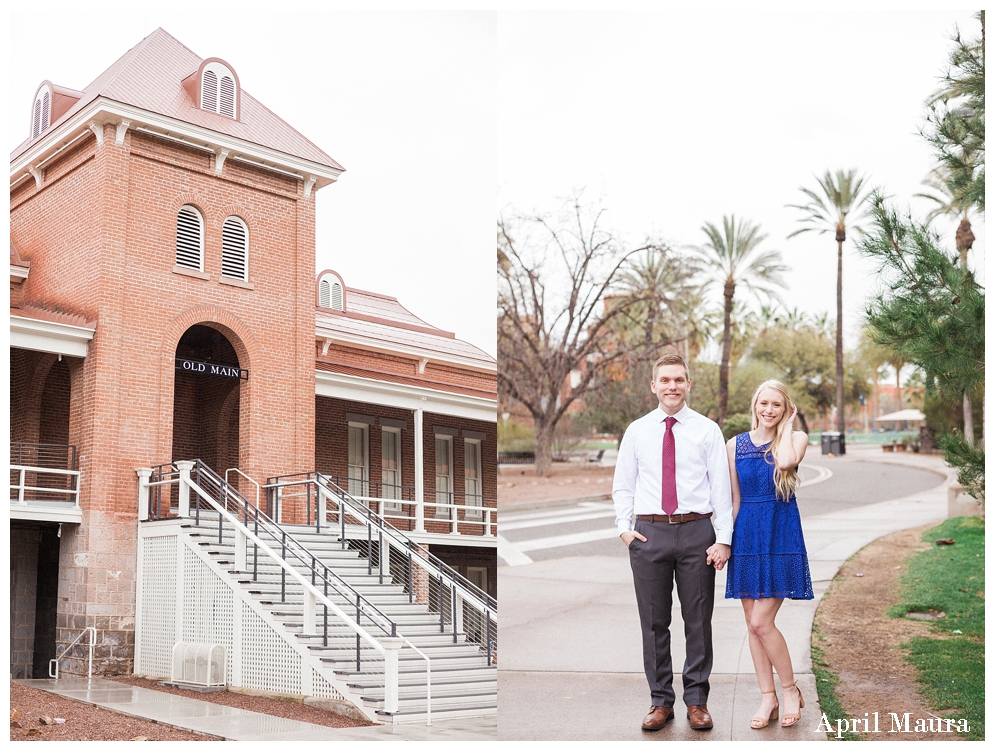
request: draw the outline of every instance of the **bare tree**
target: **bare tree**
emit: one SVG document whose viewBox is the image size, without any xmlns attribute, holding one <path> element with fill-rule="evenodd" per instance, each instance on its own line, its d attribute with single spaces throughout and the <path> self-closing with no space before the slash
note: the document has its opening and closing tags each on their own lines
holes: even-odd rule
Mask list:
<svg viewBox="0 0 995 751">
<path fill-rule="evenodd" d="M 641 251 L 663 251 L 663 245 L 649 242 L 629 250 L 602 224 L 605 209 L 584 207 L 578 194 L 554 217 L 536 215 L 503 217 L 498 221 L 498 384 L 501 395 L 519 401 L 533 417 L 536 445 L 536 475 L 548 476 L 552 462 L 551 446 L 555 427 L 571 405 L 598 384 L 602 373 L 629 351 L 628 337 L 618 335 L 617 326 L 640 306 L 658 305 L 656 289 L 633 292 L 618 285 L 621 270 L 629 257 Z"/>
</svg>

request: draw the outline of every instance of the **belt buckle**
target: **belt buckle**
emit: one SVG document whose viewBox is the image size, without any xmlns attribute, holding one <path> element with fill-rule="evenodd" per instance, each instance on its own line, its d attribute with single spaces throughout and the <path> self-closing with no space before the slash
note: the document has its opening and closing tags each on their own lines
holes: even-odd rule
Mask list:
<svg viewBox="0 0 995 751">
<path fill-rule="evenodd" d="M 673 521 L 675 515 L 667 515 L 668 520 L 668 524 L 679 524 L 682 522 L 678 521 Z"/>
</svg>

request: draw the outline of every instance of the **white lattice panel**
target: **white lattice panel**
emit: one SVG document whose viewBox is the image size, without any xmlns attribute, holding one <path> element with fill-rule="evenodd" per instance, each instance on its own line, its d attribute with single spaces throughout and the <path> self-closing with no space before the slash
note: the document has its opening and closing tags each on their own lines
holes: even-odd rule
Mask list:
<svg viewBox="0 0 995 751">
<path fill-rule="evenodd" d="M 266 623 L 246 604 L 242 603 L 243 630 L 242 659 L 242 685 L 251 688 L 299 695 L 303 693 L 301 685 L 301 657 Z"/>
<path fill-rule="evenodd" d="M 184 547 L 183 609 L 183 631 L 181 641 L 205 644 L 219 644 L 225 647 L 226 654 L 233 654 L 233 595 L 229 587 L 191 549 Z M 232 667 L 229 659 L 225 683 L 232 684 Z"/>
<path fill-rule="evenodd" d="M 320 674 L 312 669 L 312 680 L 313 682 L 312 695 L 320 698 L 343 699 L 343 695 L 339 692 Z"/>
<path fill-rule="evenodd" d="M 172 536 L 145 538 L 140 542 L 143 568 L 141 616 L 140 655 L 135 670 L 145 675 L 168 677 L 171 668 L 172 649 L 175 638 L 176 574 L 177 566 L 177 538 Z"/>
</svg>

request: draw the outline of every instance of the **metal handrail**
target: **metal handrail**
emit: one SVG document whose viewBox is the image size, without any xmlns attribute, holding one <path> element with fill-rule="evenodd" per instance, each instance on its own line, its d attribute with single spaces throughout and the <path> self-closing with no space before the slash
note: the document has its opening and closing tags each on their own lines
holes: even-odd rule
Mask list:
<svg viewBox="0 0 995 751">
<path fill-rule="evenodd" d="M 466 590 L 473 596 L 481 600 L 481 605 L 486 605 L 492 608 L 496 617 L 496 599 L 492 597 L 449 566 L 440 559 L 424 549 L 388 521 L 381 515 L 374 512 L 334 483 L 330 483 L 334 488 L 331 495 L 336 495 L 362 517 L 366 516 L 367 520 L 383 530 L 399 541 L 401 546 L 410 550 L 417 548 L 423 567 L 429 568 L 429 563 L 444 573 L 457 585 Z M 315 473 L 319 487 L 329 490 L 326 486 L 322 485 L 320 479 L 329 479 L 320 473 Z"/>
<path fill-rule="evenodd" d="M 493 609 L 496 616 L 496 600 L 428 551 L 420 546 L 387 520 L 384 516 L 374 511 L 332 481 L 329 476 L 316 472 L 281 476 L 269 478 L 265 488 L 277 489 L 294 486 L 314 484 L 334 499 L 340 499 L 354 512 L 354 516 L 365 521 L 367 525 L 371 524 L 393 536 L 399 547 L 409 550 L 417 550 L 417 557 L 424 561 L 423 567 L 430 569 L 427 564 L 431 563 L 455 583 L 470 592 Z M 320 515 L 316 513 L 316 517 L 320 520 Z M 335 490 L 330 490 L 329 485 Z"/>
<path fill-rule="evenodd" d="M 169 480 L 152 482 L 141 480 L 143 488 L 186 482 L 204 501 L 218 513 L 218 534 L 221 539 L 223 521 L 227 521 L 240 534 L 253 543 L 255 552 L 253 579 L 258 580 L 258 554 L 260 550 L 281 568 L 281 602 L 286 602 L 286 578 L 288 574 L 313 598 L 315 606 L 319 601 L 325 609 L 323 646 L 328 646 L 328 609 L 334 613 L 356 633 L 356 669 L 361 670 L 361 639 L 365 639 L 384 659 L 385 695 L 397 696 L 396 685 L 391 693 L 387 687 L 387 649 L 362 626 L 363 615 L 387 637 L 399 639 L 426 662 L 426 724 L 431 725 L 431 659 L 397 630 L 397 625 L 364 596 L 321 562 L 302 545 L 265 514 L 258 506 L 252 507 L 248 500 L 200 460 L 191 461 L 197 477 L 195 481 L 175 463 L 152 468 L 151 475 L 163 476 L 163 467 L 175 468 L 177 477 Z M 356 618 L 351 617 L 328 597 L 329 586 L 349 603 L 355 596 Z M 282 556 L 273 549 L 258 534 L 260 529 L 282 547 Z M 295 569 L 287 559 L 288 552 L 310 575 L 310 582 Z M 218 496 L 216 501 L 202 486 L 204 478 L 216 487 Z M 196 525 L 200 526 L 200 501 L 193 510 Z M 229 498 L 236 503 L 234 517 L 228 510 Z M 238 518 L 239 511 L 243 513 L 244 524 Z M 341 592 L 340 586 L 349 589 L 348 593 Z M 323 591 L 315 585 L 321 580 Z M 305 615 L 308 609 L 306 594 L 305 599 Z M 248 527 L 251 520 L 256 532 Z"/>
<path fill-rule="evenodd" d="M 230 482 L 227 474 L 233 471 L 236 472 L 245 479 L 252 483 L 256 489 L 256 502 L 255 504 L 258 509 L 259 505 L 260 484 L 252 478 L 237 468 L 228 468 L 225 473 L 225 482 L 230 485 Z"/>
<path fill-rule="evenodd" d="M 87 677 L 92 679 L 92 666 L 94 650 L 96 638 L 96 628 L 92 626 L 83 629 L 73 642 L 63 650 L 62 654 L 55 658 L 49 660 L 49 677 L 58 680 L 59 676 L 59 660 L 65 657 L 69 650 L 73 648 L 86 633 L 91 632 L 91 637 L 89 646 L 88 665 L 88 670 Z M 53 664 L 54 666 L 54 675 L 53 672 Z"/>
<path fill-rule="evenodd" d="M 461 600 L 475 606 L 486 620 L 486 631 L 483 636 L 488 665 L 492 664 L 493 655 L 492 650 L 497 641 L 490 638 L 491 626 L 497 628 L 497 603 L 495 599 L 429 552 L 416 543 L 382 517 L 364 505 L 320 473 L 314 472 L 318 493 L 335 500 L 337 494 L 338 500 L 350 508 L 355 516 L 365 521 L 368 532 L 368 543 L 372 543 L 372 530 L 375 525 L 381 540 L 385 532 L 388 544 L 394 544 L 408 553 L 409 568 L 415 561 L 430 574 L 437 576 L 441 586 L 444 574 L 449 581 L 454 602 L 459 591 Z M 345 544 L 345 513 L 339 512 L 341 540 Z M 453 627 L 454 639 L 456 638 L 457 620 L 454 608 Z M 333 486 L 336 493 L 327 487 L 322 480 Z M 443 616 L 443 608 L 440 603 L 440 620 Z"/>
</svg>

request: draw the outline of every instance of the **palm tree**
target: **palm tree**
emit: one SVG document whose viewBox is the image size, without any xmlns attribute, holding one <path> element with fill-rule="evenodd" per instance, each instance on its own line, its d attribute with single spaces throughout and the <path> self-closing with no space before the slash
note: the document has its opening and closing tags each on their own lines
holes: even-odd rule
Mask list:
<svg viewBox="0 0 995 751">
<path fill-rule="evenodd" d="M 948 167 L 941 165 L 934 170 L 923 183 L 937 192 L 915 194 L 937 204 L 927 215 L 927 222 L 941 216 L 961 217 L 955 235 L 955 243 L 961 259 L 961 266 L 966 274 L 968 270 L 967 259 L 968 253 L 972 248 L 975 237 L 972 231 L 969 215 L 974 205 L 962 181 L 957 178 Z M 973 409 L 969 393 L 965 393 L 963 398 L 964 439 L 969 445 L 974 445 Z M 975 160 L 972 156 L 967 167 L 973 174 Z"/>
<path fill-rule="evenodd" d="M 802 210 L 805 214 L 799 221 L 805 226 L 791 233 L 788 237 L 811 231 L 822 233 L 834 231 L 838 247 L 836 347 L 837 429 L 841 433 L 845 433 L 844 392 L 842 281 L 843 243 L 846 239 L 847 224 L 851 214 L 856 213 L 867 198 L 867 193 L 861 194 L 865 179 L 857 176 L 857 170 L 845 172 L 838 169 L 834 177 L 828 169 L 822 178 L 816 178 L 821 194 L 804 187 L 799 188 L 809 200 L 806 204 L 788 206 Z M 861 229 L 851 224 L 851 229 Z"/>
<path fill-rule="evenodd" d="M 755 293 L 774 297 L 773 286 L 785 286 L 780 274 L 786 270 L 778 251 L 756 252 L 759 245 L 767 236 L 761 233 L 759 226 L 743 219 L 737 224 L 734 216 L 724 216 L 722 230 L 707 221 L 702 228 L 708 238 L 708 242 L 696 251 L 705 270 L 713 273 L 713 281 L 720 281 L 723 285 L 724 306 L 722 352 L 719 375 L 719 407 L 718 422 L 721 428 L 726 417 L 728 401 L 733 302 L 737 285 L 742 285 Z"/>
</svg>

